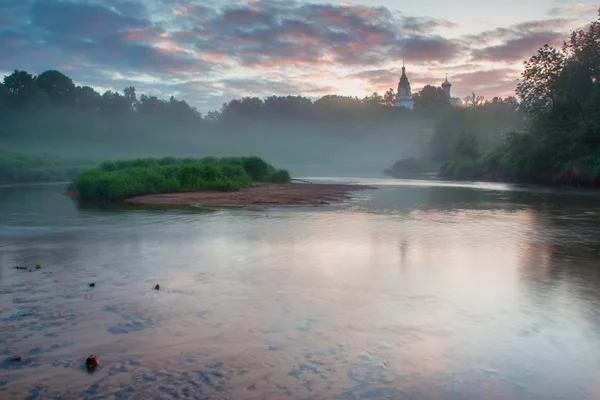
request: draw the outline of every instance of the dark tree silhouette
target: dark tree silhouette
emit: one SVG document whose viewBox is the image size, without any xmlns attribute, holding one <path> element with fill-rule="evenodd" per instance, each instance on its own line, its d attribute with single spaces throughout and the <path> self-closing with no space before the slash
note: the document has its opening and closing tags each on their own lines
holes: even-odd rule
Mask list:
<svg viewBox="0 0 600 400">
<path fill-rule="evenodd" d="M 46 93 L 49 99 L 52 103 L 65 105 L 74 103 L 75 97 L 75 86 L 71 78 L 56 70 L 47 70 L 39 75 L 36 80 L 37 86 Z"/>
</svg>

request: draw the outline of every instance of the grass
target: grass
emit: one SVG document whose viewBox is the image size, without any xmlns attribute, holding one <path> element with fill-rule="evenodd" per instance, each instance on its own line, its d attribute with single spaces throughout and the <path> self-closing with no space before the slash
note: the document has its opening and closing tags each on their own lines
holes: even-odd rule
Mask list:
<svg viewBox="0 0 600 400">
<path fill-rule="evenodd" d="M 148 158 L 108 162 L 102 163 L 99 167 L 85 171 L 76 177 L 72 185 L 80 200 L 89 201 L 115 202 L 139 195 L 148 194 L 209 190 L 231 191 L 250 186 L 255 182 L 289 182 L 291 178 L 289 172 L 285 170 L 278 170 L 258 157 L 221 158 L 209 157 L 201 159 L 180 159 L 169 157 L 160 159 Z"/>
<path fill-rule="evenodd" d="M 0 184 L 30 183 L 62 182 L 71 180 L 83 171 L 93 165 L 93 163 L 83 160 L 51 157 L 47 155 L 29 155 L 13 153 L 0 150 Z"/>
</svg>

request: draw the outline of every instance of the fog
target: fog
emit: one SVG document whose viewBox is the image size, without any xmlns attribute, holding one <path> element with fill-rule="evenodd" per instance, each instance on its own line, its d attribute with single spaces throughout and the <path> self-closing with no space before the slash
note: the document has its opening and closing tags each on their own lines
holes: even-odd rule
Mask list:
<svg viewBox="0 0 600 400">
<path fill-rule="evenodd" d="M 431 124 L 426 121 L 409 118 L 404 121 L 396 119 L 380 123 L 355 124 L 342 121 L 313 122 L 289 121 L 258 121 L 246 120 L 223 124 L 200 122 L 183 124 L 151 116 L 109 116 L 91 113 L 74 113 L 69 110 L 58 110 L 54 109 L 29 115 L 25 112 L 14 112 L 5 118 L 6 123 L 0 132 L 0 147 L 5 150 L 25 154 L 45 154 L 62 158 L 77 158 L 100 162 L 105 160 L 144 157 L 162 157 L 166 156 L 187 157 L 257 155 L 280 167 L 289 169 L 292 174 L 297 176 L 321 173 L 346 176 L 358 174 L 379 175 L 397 159 L 422 156 L 431 135 Z"/>
</svg>

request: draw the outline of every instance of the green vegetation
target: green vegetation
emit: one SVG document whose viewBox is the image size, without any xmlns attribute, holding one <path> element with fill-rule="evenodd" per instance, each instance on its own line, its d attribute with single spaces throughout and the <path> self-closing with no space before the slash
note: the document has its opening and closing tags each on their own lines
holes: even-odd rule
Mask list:
<svg viewBox="0 0 600 400">
<path fill-rule="evenodd" d="M 84 160 L 68 159 L 57 158 L 46 155 L 28 155 L 12 153 L 4 151 L 0 151 L 0 184 L 29 183 L 56 182 L 70 181 L 85 169 L 94 166 L 92 162 Z"/>
<path fill-rule="evenodd" d="M 139 195 L 147 194 L 207 190 L 231 191 L 250 186 L 255 182 L 290 182 L 290 173 L 285 170 L 278 170 L 258 157 L 245 157 L 220 158 L 210 157 L 199 159 L 178 159 L 171 157 L 160 159 L 149 158 L 109 162 L 104 162 L 97 168 L 88 170 L 82 173 L 74 180 L 72 186 L 80 200 L 91 201 L 113 202 Z"/>
<path fill-rule="evenodd" d="M 495 147 L 478 154 L 477 143 L 462 143 L 460 151 L 455 147 L 454 152 L 455 160 L 444 164 L 439 175 L 459 179 L 484 179 L 533 183 L 600 187 L 600 18 L 585 30 L 575 30 L 560 51 L 546 45 L 526 62 L 521 82 L 516 89 L 521 101 L 519 107 L 528 112 L 531 120 L 527 130 L 507 134 L 502 142 Z"/>
</svg>

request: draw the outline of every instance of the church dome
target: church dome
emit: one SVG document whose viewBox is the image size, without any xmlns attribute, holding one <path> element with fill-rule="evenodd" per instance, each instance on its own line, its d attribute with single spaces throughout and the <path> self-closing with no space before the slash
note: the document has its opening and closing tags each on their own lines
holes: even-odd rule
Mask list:
<svg viewBox="0 0 600 400">
<path fill-rule="evenodd" d="M 441 84 L 442 88 L 446 87 L 450 87 L 451 85 L 451 84 L 448 80 L 447 75 L 445 81 Z"/>
</svg>

